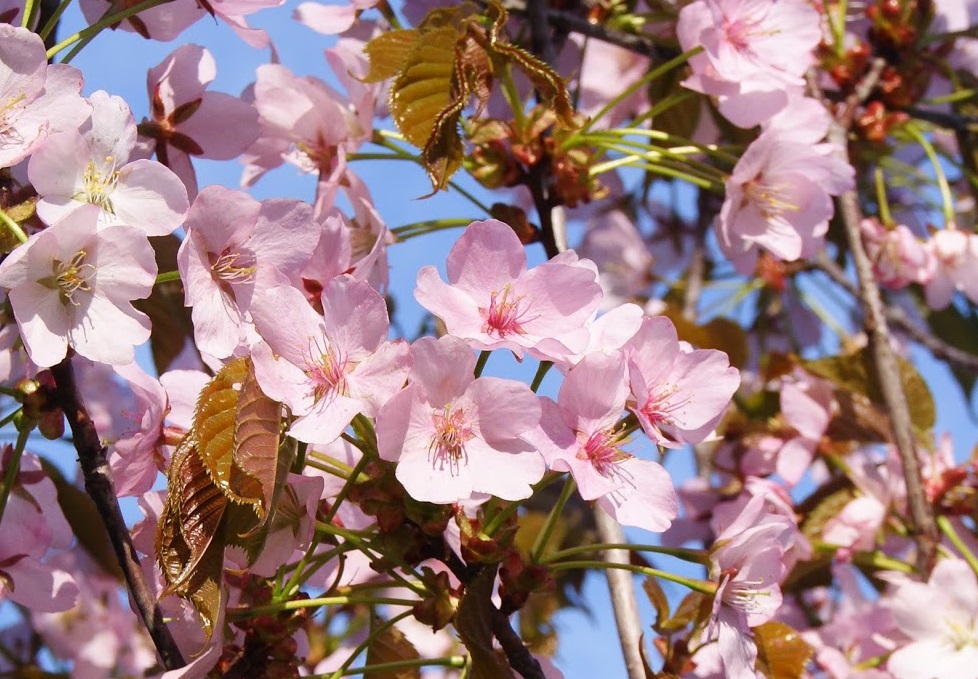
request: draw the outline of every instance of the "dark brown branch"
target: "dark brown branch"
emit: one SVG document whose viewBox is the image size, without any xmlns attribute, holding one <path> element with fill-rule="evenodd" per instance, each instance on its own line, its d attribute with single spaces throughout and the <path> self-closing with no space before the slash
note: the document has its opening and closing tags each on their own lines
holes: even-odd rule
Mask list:
<svg viewBox="0 0 978 679">
<path fill-rule="evenodd" d="M 679 55 L 678 51 L 670 50 L 656 44 L 651 37 L 633 33 L 629 33 L 606 27 L 602 24 L 592 23 L 582 16 L 563 10 L 545 8 L 546 19 L 550 26 L 566 32 L 576 33 L 611 44 L 657 61 L 667 61 Z M 508 11 L 529 15 L 529 5 L 533 5 L 533 0 L 508 0 L 502 3 Z"/>
<path fill-rule="evenodd" d="M 890 334 L 881 294 L 873 273 L 872 265 L 863 245 L 860 226 L 863 217 L 855 190 L 849 190 L 838 198 L 837 205 L 856 273 L 860 301 L 863 308 L 864 325 L 885 405 L 891 420 L 895 444 L 902 463 L 914 535 L 918 546 L 917 567 L 919 572 L 926 575 L 934 561 L 939 540 L 936 523 L 924 488 L 907 397 L 901 381 L 899 368 L 890 340 Z M 882 60 L 876 60 L 854 94 L 846 102 L 829 134 L 830 140 L 848 157 L 848 132 L 858 108 L 875 86 L 884 65 Z"/>
<path fill-rule="evenodd" d="M 954 367 L 978 374 L 978 356 L 948 344 L 933 334 L 918 326 L 903 309 L 890 305 L 885 305 L 885 315 L 887 320 L 894 328 L 898 328 L 914 341 L 928 349 L 936 358 L 946 361 Z M 823 256 L 811 260 L 812 266 L 826 274 L 831 280 L 842 287 L 855 297 L 858 297 L 859 291 L 836 263 L 827 257 Z"/>
<path fill-rule="evenodd" d="M 542 668 L 539 663 L 532 655 L 523 642 L 519 635 L 514 631 L 509 622 L 509 618 L 493 606 L 491 625 L 493 634 L 499 643 L 511 667 L 515 670 L 525 679 L 545 679 Z"/>
<path fill-rule="evenodd" d="M 132 542 L 129 530 L 125 523 L 111 477 L 105 449 L 78 392 L 70 357 L 50 369 L 57 383 L 56 398 L 67 418 L 85 481 L 85 486 L 103 520 L 130 592 L 145 626 L 149 632 L 164 667 L 168 670 L 184 667 L 185 662 L 165 623 L 155 597 L 145 581 L 138 556 Z"/>
</svg>

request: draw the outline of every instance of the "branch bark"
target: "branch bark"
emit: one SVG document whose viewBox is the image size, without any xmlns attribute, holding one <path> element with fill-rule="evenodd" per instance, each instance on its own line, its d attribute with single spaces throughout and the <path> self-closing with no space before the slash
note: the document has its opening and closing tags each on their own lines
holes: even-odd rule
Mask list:
<svg viewBox="0 0 978 679">
<path fill-rule="evenodd" d="M 895 444 L 902 463 L 913 530 L 918 548 L 916 563 L 919 572 L 925 576 L 933 563 L 939 538 L 932 510 L 925 493 L 906 393 L 900 379 L 900 373 L 893 349 L 883 301 L 873 273 L 872 266 L 863 244 L 860 227 L 862 215 L 858 197 L 853 189 L 838 197 L 837 203 L 838 214 L 843 226 L 856 273 L 859 299 L 863 308 L 864 325 L 884 401 L 891 419 Z M 882 60 L 877 60 L 853 95 L 847 101 L 829 132 L 829 139 L 848 157 L 848 132 L 858 107 L 873 89 L 884 65 Z"/>
<path fill-rule="evenodd" d="M 67 418 L 85 481 L 85 486 L 103 520 L 114 550 L 139 614 L 155 645 L 160 659 L 167 671 L 184 667 L 185 662 L 165 623 L 155 597 L 144 578 L 139 559 L 119 505 L 106 456 L 106 448 L 102 445 L 94 425 L 80 397 L 69 355 L 51 370 L 56 382 L 56 398 Z"/>
</svg>

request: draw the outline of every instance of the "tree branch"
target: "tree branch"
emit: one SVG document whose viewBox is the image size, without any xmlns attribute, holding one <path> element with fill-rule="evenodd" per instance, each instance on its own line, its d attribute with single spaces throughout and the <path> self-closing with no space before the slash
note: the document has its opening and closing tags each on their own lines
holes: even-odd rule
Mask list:
<svg viewBox="0 0 978 679">
<path fill-rule="evenodd" d="M 629 679 L 645 679 L 645 665 L 640 649 L 642 629 L 631 572 L 616 568 L 606 568 L 605 573 L 608 584 L 620 642 Z M 621 526 L 598 505 L 594 505 L 593 512 L 601 542 L 607 544 L 621 544 L 627 541 Z M 630 553 L 626 550 L 604 550 L 602 554 L 603 560 L 610 564 L 630 564 Z"/>
<path fill-rule="evenodd" d="M 928 349 L 934 357 L 946 361 L 954 367 L 978 374 L 978 356 L 948 344 L 933 334 L 918 326 L 901 308 L 885 304 L 884 312 L 888 323 L 904 332 L 914 341 Z M 858 288 L 853 284 L 838 265 L 826 256 L 823 255 L 810 260 L 812 267 L 824 273 L 833 281 L 855 297 L 859 296 Z"/>
<path fill-rule="evenodd" d="M 119 563 L 141 618 L 153 641 L 163 665 L 168 670 L 184 667 L 185 662 L 165 623 L 155 597 L 145 581 L 138 557 L 119 505 L 106 456 L 106 448 L 102 445 L 94 425 L 79 395 L 69 355 L 51 370 L 56 382 L 56 398 L 67 418 L 85 481 L 85 486 L 103 520 Z"/>
<path fill-rule="evenodd" d="M 902 463 L 913 529 L 918 546 L 917 565 L 919 572 L 926 575 L 934 559 L 939 538 L 931 507 L 925 493 L 906 393 L 901 382 L 899 368 L 890 341 L 890 335 L 883 303 L 872 269 L 872 265 L 863 245 L 860 227 L 862 215 L 858 197 L 853 189 L 839 196 L 837 201 L 838 213 L 844 228 L 858 283 L 858 297 L 863 308 L 864 325 L 884 401 L 891 420 L 895 444 Z M 847 101 L 829 132 L 829 139 L 848 157 L 848 132 L 858 107 L 874 88 L 883 67 L 882 60 L 877 60 L 855 92 Z"/>
</svg>

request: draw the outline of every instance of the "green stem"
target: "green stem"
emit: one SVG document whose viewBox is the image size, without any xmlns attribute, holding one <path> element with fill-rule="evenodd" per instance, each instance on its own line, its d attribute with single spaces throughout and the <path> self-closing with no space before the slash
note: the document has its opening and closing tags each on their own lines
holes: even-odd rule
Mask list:
<svg viewBox="0 0 978 679">
<path fill-rule="evenodd" d="M 3 486 L 0 490 L 0 525 L 2 525 L 2 521 L 7 503 L 18 473 L 20 463 L 26 444 L 28 438 L 33 428 L 28 427 L 19 432 L 15 446 L 5 474 Z"/>
<path fill-rule="evenodd" d="M 485 367 L 490 356 L 491 352 L 486 350 L 480 352 L 474 371 L 474 376 L 477 378 L 481 377 L 483 371 Z"/>
<path fill-rule="evenodd" d="M 912 574 L 916 572 L 914 568 L 909 564 L 889 557 L 878 552 L 856 552 L 852 557 L 852 561 L 858 565 L 874 567 L 875 568 L 900 572 L 908 574 Z M 816 540 L 811 543 L 815 550 L 822 554 L 833 555 L 839 550 L 839 546 L 832 544 Z"/>
<path fill-rule="evenodd" d="M 649 576 L 656 577 L 682 585 L 692 590 L 708 596 L 715 596 L 717 587 L 714 583 L 707 581 L 687 578 L 649 567 L 627 564 L 608 563 L 603 561 L 568 561 L 548 565 L 552 571 L 564 570 L 612 568 L 629 571 Z"/>
<path fill-rule="evenodd" d="M 32 21 L 33 15 L 36 9 L 36 0 L 26 0 L 23 11 L 22 24 L 22 28 L 29 28 Z"/>
<path fill-rule="evenodd" d="M 140 3 L 111 14 L 106 13 L 99 21 L 75 33 L 57 44 L 47 51 L 47 59 L 50 60 L 66 48 L 78 42 L 83 42 L 63 59 L 61 63 L 68 63 L 80 49 L 99 33 L 103 30 L 141 12 L 159 5 L 164 4 L 174 0 L 145 0 Z"/>
<path fill-rule="evenodd" d="M 541 528 L 536 537 L 530 553 L 532 562 L 539 563 L 543 552 L 546 548 L 551 538 L 557 522 L 567 502 L 577 487 L 576 483 L 572 476 L 568 475 L 560 494 L 556 502 L 546 518 L 544 524 Z"/>
<path fill-rule="evenodd" d="M 937 517 L 937 524 L 940 529 L 969 565 L 978 576 L 978 558 L 966 545 L 951 523 L 948 517 L 944 515 Z"/>
<path fill-rule="evenodd" d="M 391 554 L 385 554 L 368 543 L 357 531 L 353 531 L 317 521 L 315 530 L 340 537 L 354 545 L 368 556 L 375 555 L 385 557 L 394 563 L 407 573 L 414 577 L 417 582 L 409 580 L 393 569 L 386 573 L 409 589 L 423 597 L 429 595 L 421 577 L 408 565 Z"/>
<path fill-rule="evenodd" d="M 626 142 L 625 138 L 632 136 L 644 137 L 655 140 L 675 144 L 672 150 L 676 153 L 680 150 L 689 149 L 689 153 L 699 153 L 712 156 L 731 165 L 736 165 L 740 158 L 720 149 L 716 144 L 701 144 L 657 130 L 652 130 L 641 128 L 614 128 L 616 129 L 605 130 L 583 137 L 580 145 L 593 144 L 600 139 Z M 638 146 L 638 142 L 627 142 L 632 145 Z M 571 146 L 565 143 L 566 149 Z"/>
<path fill-rule="evenodd" d="M 156 278 L 155 284 L 158 285 L 164 283 L 181 280 L 179 271 L 171 271 L 167 272 L 159 273 Z"/>
<path fill-rule="evenodd" d="M 364 598 L 344 596 L 334 596 L 309 599 L 301 599 L 256 606 L 248 606 L 229 608 L 227 612 L 229 619 L 233 621 L 254 617 L 265 614 L 274 614 L 286 611 L 329 606 L 361 605 L 380 605 L 384 604 L 413 607 L 418 601 L 414 599 L 405 599 L 386 597 L 368 597 Z"/>
<path fill-rule="evenodd" d="M 22 410 L 22 408 L 18 408 L 0 419 L 0 428 L 4 427 L 12 421 Z"/>
<path fill-rule="evenodd" d="M 20 243 L 25 243 L 28 239 L 27 235 L 20 226 L 8 215 L 0 208 L 0 220 L 11 232 Z"/>
<path fill-rule="evenodd" d="M 536 393 L 549 370 L 554 364 L 550 361 L 541 361 L 535 374 L 530 387 L 532 392 Z"/>
<path fill-rule="evenodd" d="M 722 183 L 703 179 L 670 168 L 659 164 L 644 162 L 642 157 L 635 154 L 594 165 L 589 170 L 589 175 L 593 177 L 625 166 L 635 166 L 655 174 L 680 179 L 701 188 L 720 194 L 724 191 Z"/>
<path fill-rule="evenodd" d="M 697 47 L 674 58 L 662 64 L 651 71 L 645 76 L 633 83 L 609 101 L 581 128 L 577 134 L 584 134 L 599 120 L 621 102 L 644 86 L 686 62 L 692 57 L 703 51 L 703 47 Z"/>
<path fill-rule="evenodd" d="M 373 629 L 370 632 L 366 639 L 352 651 L 350 656 L 337 671 L 329 675 L 323 675 L 324 679 L 338 679 L 349 674 L 348 670 L 357 657 L 367 649 L 373 642 L 377 638 L 387 630 L 401 620 L 413 615 L 413 610 L 408 610 L 394 617 Z"/>
<path fill-rule="evenodd" d="M 39 35 L 42 39 L 46 41 L 48 37 L 57 25 L 62 15 L 70 5 L 73 0 L 61 0 L 58 6 L 48 20 L 44 27 L 40 30 Z"/>
<path fill-rule="evenodd" d="M 463 656 L 453 656 L 446 658 L 427 659 L 423 658 L 374 664 L 358 668 L 346 669 L 340 676 L 347 676 L 374 672 L 378 673 L 418 667 L 441 666 L 462 669 L 465 665 L 467 659 Z M 338 675 L 312 675 L 308 679 L 329 679 Z"/>
<path fill-rule="evenodd" d="M 466 227 L 475 220 L 460 218 L 445 218 L 447 219 L 428 220 L 404 225 L 390 230 L 401 241 L 407 240 L 414 237 L 427 234 L 462 227 Z"/>
<path fill-rule="evenodd" d="M 515 126 L 520 135 L 525 131 L 525 114 L 521 100 L 513 78 L 510 64 L 507 62 L 504 68 L 501 80 L 502 84 L 502 92 L 513 113 Z"/>
<path fill-rule="evenodd" d="M 590 552 L 614 549 L 622 549 L 632 551 L 648 552 L 667 555 L 689 562 L 705 565 L 709 565 L 711 558 L 702 550 L 695 550 L 680 548 L 671 548 L 653 545 L 629 543 L 615 543 L 613 544 L 603 544 L 583 545 L 559 551 L 541 559 L 541 563 L 547 564 L 555 562 L 567 557 Z"/>
<path fill-rule="evenodd" d="M 885 179 L 882 167 L 876 167 L 874 174 L 875 184 L 880 221 L 887 228 L 891 227 L 894 223 L 890 210 L 886 194 Z"/>
<path fill-rule="evenodd" d="M 942 214 L 945 220 L 945 225 L 952 228 L 955 224 L 954 204 L 949 185 L 937 154 L 932 145 L 915 125 L 909 124 L 902 127 L 919 144 L 929 159 L 942 200 Z"/>
</svg>

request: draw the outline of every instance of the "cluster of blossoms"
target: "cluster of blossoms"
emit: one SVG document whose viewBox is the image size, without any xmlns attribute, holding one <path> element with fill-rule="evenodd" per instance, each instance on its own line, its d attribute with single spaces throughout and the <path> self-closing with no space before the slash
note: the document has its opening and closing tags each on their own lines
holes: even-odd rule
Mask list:
<svg viewBox="0 0 978 679">
<path fill-rule="evenodd" d="M 345 676 L 356 662 L 445 668 L 445 676 L 489 676 L 560 677 L 547 636 L 553 611 L 568 604 L 572 570 L 602 566 L 578 556 L 607 551 L 611 566 L 682 584 L 693 591 L 677 608 L 650 578 L 645 588 L 657 610 L 655 656 L 642 652 L 646 675 L 698 678 L 978 679 L 978 483 L 975 462 L 956 463 L 949 436 L 933 442 L 934 400 L 906 359 L 897 363 L 913 403 L 910 458 L 870 361 L 878 344 L 842 336 L 845 352 L 831 357 L 817 324 L 821 299 L 804 293 L 805 274 L 846 258 L 844 239 L 830 234 L 838 200 L 865 189 L 868 165 L 848 145 L 866 144 L 873 162 L 927 92 L 922 77 L 937 59 L 975 76 L 975 41 L 950 3 L 885 0 L 853 22 L 837 4 L 793 0 L 696 0 L 670 7 L 671 21 L 639 36 L 683 49 L 680 96 L 649 102 L 661 76 L 642 55 L 573 38 L 550 66 L 510 41 L 524 23 L 498 6 L 405 2 L 406 30 L 386 2 L 301 3 L 294 18 L 319 34 L 343 36 L 325 52 L 332 85 L 281 64 L 270 36 L 245 18 L 281 0 L 172 0 L 135 13 L 131 2 L 79 0 L 86 20 L 169 42 L 207 14 L 223 19 L 245 44 L 272 52 L 240 97 L 212 90 L 218 62 L 205 47 L 183 43 L 147 72 L 147 114 L 139 123 L 126 100 L 102 90 L 84 93 L 81 71 L 49 60 L 34 4 L 0 0 L 0 399 L 18 441 L 0 449 L 0 603 L 13 602 L 22 616 L 0 632 L 0 675 L 28 675 L 62 663 L 77 677 Z M 385 204 L 352 169 L 368 143 L 424 165 L 437 189 L 463 168 L 486 187 L 511 190 L 508 202 L 489 207 L 459 188 L 488 218 L 458 220 L 446 261 L 419 268 L 412 293 L 431 332 L 409 337 L 399 328 L 388 260 L 399 240 L 442 230 L 438 220 L 388 229 Z M 978 302 L 978 236 L 951 218 L 942 230 L 892 220 L 886 188 L 876 181 L 875 216 L 855 226 L 880 288 L 912 290 L 927 307 L 957 312 Z M 27 441 L 32 431 L 61 439 L 66 414 L 94 503 Z M 143 517 L 128 529 L 106 519 L 150 636 L 118 595 L 119 572 L 102 532 L 85 529 L 118 508 L 118 497 L 137 502 Z M 737 294 L 754 305 L 749 320 L 697 316 L 702 289 L 752 275 Z M 699 577 L 653 568 L 644 557 L 613 561 L 622 539 L 602 528 L 607 517 L 633 534 L 657 534 L 630 550 L 674 556 L 700 567 Z M 245 191 L 281 166 L 316 178 L 314 196 L 259 200 Z M 241 162 L 240 187 L 213 185 L 196 159 Z M 699 189 L 696 218 L 658 195 L 684 178 Z M 630 10 L 600 5 L 587 20 L 629 27 Z M 532 385 L 508 372 L 489 375 L 505 359 L 539 368 Z M 692 128 L 664 118 L 685 99 L 695 103 Z M 568 248 L 561 217 L 586 226 L 580 248 Z M 700 474 L 681 480 L 666 463 L 695 457 Z M 629 163 L 648 172 L 642 190 L 627 190 Z M 919 512 L 935 515 L 944 535 L 923 535 Z M 506 617 L 519 610 L 528 643 L 513 638 Z M 576 69 L 573 100 L 556 70 Z M 937 158 L 925 134 L 907 127 L 929 158 Z M 403 135 L 374 130 L 389 114 Z M 478 102 L 470 119 L 457 124 L 471 94 Z M 428 125 L 420 157 L 407 150 Z M 935 159 L 942 199 L 951 188 Z M 905 480 L 919 466 L 918 492 Z M 533 265 L 538 241 L 549 257 Z"/>
</svg>

